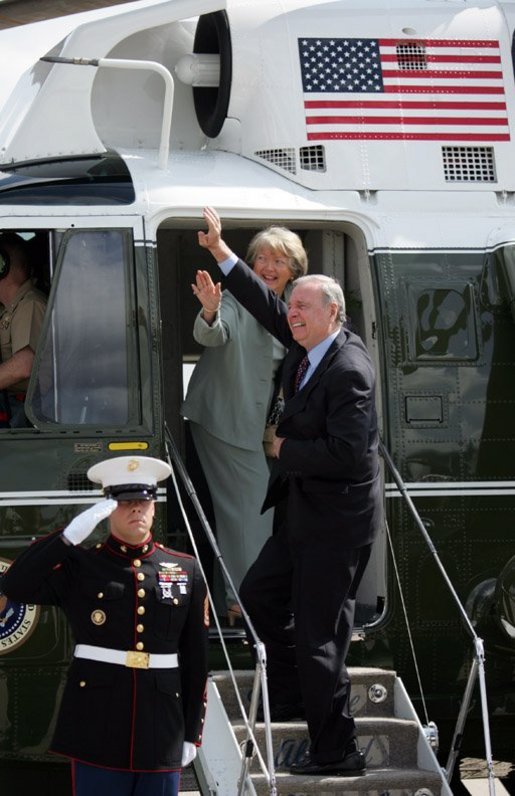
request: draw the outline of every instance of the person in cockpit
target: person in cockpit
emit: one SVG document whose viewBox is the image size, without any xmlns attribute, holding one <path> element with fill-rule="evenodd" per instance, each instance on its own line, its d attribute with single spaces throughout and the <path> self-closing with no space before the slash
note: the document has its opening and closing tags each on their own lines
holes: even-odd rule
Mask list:
<svg viewBox="0 0 515 796">
<path fill-rule="evenodd" d="M 0 349 L 1 353 L 0 372 L 0 427 L 24 427 L 29 425 L 24 410 L 24 402 L 46 306 L 46 296 L 32 283 L 29 253 L 24 239 L 15 233 L 6 233 L 0 236 L 0 331 Z"/>
</svg>

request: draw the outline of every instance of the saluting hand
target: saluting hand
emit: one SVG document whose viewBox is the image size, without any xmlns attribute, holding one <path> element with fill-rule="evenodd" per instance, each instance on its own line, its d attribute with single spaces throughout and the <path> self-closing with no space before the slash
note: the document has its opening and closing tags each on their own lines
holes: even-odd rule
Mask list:
<svg viewBox="0 0 515 796">
<path fill-rule="evenodd" d="M 117 508 L 118 504 L 116 500 L 112 499 L 105 499 L 92 506 L 80 514 L 72 520 L 63 532 L 63 536 L 73 545 L 79 544 L 87 538 L 101 521 L 109 516 Z"/>
</svg>

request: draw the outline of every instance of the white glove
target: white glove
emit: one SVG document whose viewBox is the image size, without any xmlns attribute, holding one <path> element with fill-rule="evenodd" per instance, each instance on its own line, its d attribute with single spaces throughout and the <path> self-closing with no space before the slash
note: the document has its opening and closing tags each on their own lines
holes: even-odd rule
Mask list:
<svg viewBox="0 0 515 796">
<path fill-rule="evenodd" d="M 182 753 L 181 766 L 185 767 L 191 763 L 195 758 L 197 754 L 197 747 L 193 743 L 184 741 L 183 745 L 183 749 Z"/>
<path fill-rule="evenodd" d="M 117 508 L 118 504 L 116 500 L 112 499 L 105 499 L 92 506 L 74 518 L 64 530 L 62 535 L 73 545 L 78 545 L 88 537 L 99 523 L 106 518 Z"/>
</svg>

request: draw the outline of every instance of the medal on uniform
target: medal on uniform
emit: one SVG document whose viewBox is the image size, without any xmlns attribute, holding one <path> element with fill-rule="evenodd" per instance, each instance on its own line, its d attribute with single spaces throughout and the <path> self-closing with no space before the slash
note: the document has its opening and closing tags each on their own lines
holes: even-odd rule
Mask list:
<svg viewBox="0 0 515 796">
<path fill-rule="evenodd" d="M 188 574 L 176 563 L 160 562 L 161 569 L 158 573 L 158 581 L 161 591 L 162 599 L 169 599 L 173 597 L 173 586 L 175 585 L 181 595 L 187 595 Z"/>
<path fill-rule="evenodd" d="M 163 599 L 170 599 L 172 596 L 172 586 L 171 575 L 168 573 L 164 573 L 160 572 L 158 575 L 158 580 L 161 591 L 161 595 Z"/>
</svg>

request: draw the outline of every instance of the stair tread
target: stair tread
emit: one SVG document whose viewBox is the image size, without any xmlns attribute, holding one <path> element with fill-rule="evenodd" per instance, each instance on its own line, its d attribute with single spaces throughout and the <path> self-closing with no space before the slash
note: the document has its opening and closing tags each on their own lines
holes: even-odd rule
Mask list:
<svg viewBox="0 0 515 796">
<path fill-rule="evenodd" d="M 426 788 L 432 796 L 440 796 L 443 786 L 442 773 L 435 762 L 435 770 L 417 768 L 419 723 L 415 717 L 395 716 L 397 673 L 393 670 L 370 667 L 350 667 L 349 671 L 353 699 L 352 710 L 356 724 L 358 742 L 366 757 L 367 769 L 365 773 L 347 776 L 331 774 L 323 776 L 291 774 L 289 768 L 292 762 L 300 759 L 310 744 L 306 721 L 271 722 L 272 752 L 276 767 L 275 778 L 278 795 L 291 796 L 350 796 L 377 796 L 381 792 L 410 793 Z M 240 747 L 244 747 L 247 734 L 247 726 L 241 714 L 240 699 L 248 713 L 249 702 L 255 677 L 255 670 L 213 671 L 210 676 L 227 713 L 232 731 Z M 258 796 L 267 796 L 270 788 L 266 775 L 262 773 L 257 754 L 249 763 L 249 774 Z M 254 729 L 255 740 L 265 761 L 265 722 L 256 722 Z M 234 693 L 233 676 L 240 696 Z M 426 765 L 431 764 L 424 758 Z"/>
<path fill-rule="evenodd" d="M 396 671 L 389 669 L 383 669 L 375 667 L 348 667 L 347 671 L 352 681 L 353 675 L 358 676 L 369 677 L 373 676 L 382 677 L 396 677 Z M 233 673 L 237 678 L 241 677 L 246 679 L 253 680 L 255 676 L 255 669 L 233 669 Z M 209 673 L 210 677 L 215 678 L 230 679 L 230 672 L 227 670 L 214 670 Z"/>
<path fill-rule="evenodd" d="M 426 786 L 440 784 L 440 778 L 437 773 L 429 770 L 413 768 L 405 769 L 396 769 L 385 768 L 381 769 L 367 769 L 365 774 L 349 776 L 333 776 L 295 775 L 280 771 L 276 771 L 276 780 L 278 785 L 287 785 L 290 789 L 289 793 L 294 794 L 293 788 L 298 786 L 301 791 L 303 787 L 315 785 L 319 788 L 323 787 L 324 791 L 343 786 L 349 791 L 352 784 L 354 790 L 356 785 L 370 788 L 402 786 L 409 782 L 416 784 L 422 784 Z M 265 775 L 261 773 L 251 773 L 251 780 L 256 784 L 267 782 Z"/>
<path fill-rule="evenodd" d="M 298 782 L 306 782 L 312 779 L 319 783 L 329 781 L 340 782 L 343 780 L 362 781 L 364 778 L 376 781 L 388 778 L 388 780 L 395 779 L 405 781 L 411 777 L 418 779 L 427 778 L 439 781 L 439 776 L 436 772 L 426 769 L 413 767 L 400 769 L 385 767 L 383 768 L 367 769 L 365 773 L 353 776 L 318 776 L 296 775 L 283 771 L 276 771 L 276 776 L 282 780 L 286 780 Z M 253 779 L 264 778 L 264 774 L 260 773 L 252 774 Z"/>
<path fill-rule="evenodd" d="M 417 722 L 411 719 L 404 719 L 391 716 L 387 717 L 355 716 L 355 722 L 359 732 L 360 726 L 363 732 L 370 725 L 387 728 L 391 727 L 408 728 L 418 728 Z M 306 731 L 307 727 L 306 721 L 296 720 L 297 721 L 279 722 L 271 722 L 272 731 L 289 730 L 302 730 Z M 246 724 L 240 720 L 231 720 L 231 724 L 235 732 L 240 731 L 246 728 Z M 264 722 L 256 722 L 256 729 L 261 729 L 265 726 Z"/>
<path fill-rule="evenodd" d="M 375 668 L 350 669 L 351 683 L 351 709 L 355 717 L 364 716 L 369 717 L 390 716 L 393 712 L 396 673 L 391 670 L 383 670 Z M 232 674 L 226 671 L 212 672 L 211 681 L 218 691 L 224 703 L 228 716 L 236 721 L 241 719 L 241 712 L 239 706 L 240 698 L 247 710 L 252 692 L 255 675 L 254 670 L 233 670 Z M 378 700 L 374 699 L 370 693 L 371 688 L 376 692 L 375 686 L 379 686 L 383 696 Z M 235 684 L 231 676 L 234 675 Z"/>
</svg>

